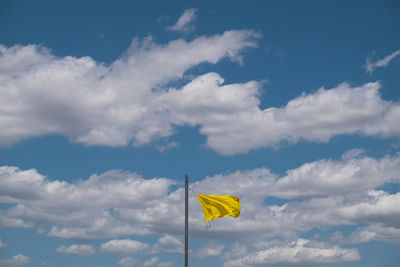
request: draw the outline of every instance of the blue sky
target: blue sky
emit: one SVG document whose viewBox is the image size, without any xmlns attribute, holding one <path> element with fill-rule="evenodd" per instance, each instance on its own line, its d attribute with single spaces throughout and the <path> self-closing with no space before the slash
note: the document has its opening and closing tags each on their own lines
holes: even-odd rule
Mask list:
<svg viewBox="0 0 400 267">
<path fill-rule="evenodd" d="M 183 266 L 184 174 L 189 174 L 191 188 L 197 193 L 237 195 L 241 198 L 242 212 L 238 220 L 228 217 L 212 221 L 208 230 L 194 193 L 190 194 L 190 266 L 248 267 L 253 266 L 372 266 L 397 266 L 399 260 L 400 220 L 400 100 L 399 80 L 400 58 L 400 4 L 396 1 L 200 1 L 6 1 L 0 4 L 0 266 Z"/>
</svg>

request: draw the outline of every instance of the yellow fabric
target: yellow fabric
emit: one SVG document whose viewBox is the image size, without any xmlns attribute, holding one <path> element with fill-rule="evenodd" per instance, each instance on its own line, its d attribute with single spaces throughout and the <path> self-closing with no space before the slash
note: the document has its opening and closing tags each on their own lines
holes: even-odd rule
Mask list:
<svg viewBox="0 0 400 267">
<path fill-rule="evenodd" d="M 220 218 L 227 216 L 231 216 L 237 218 L 240 214 L 241 206 L 239 197 L 234 196 L 222 195 L 212 195 L 196 194 L 201 205 L 203 210 L 206 222 L 207 222 L 213 219 Z"/>
</svg>

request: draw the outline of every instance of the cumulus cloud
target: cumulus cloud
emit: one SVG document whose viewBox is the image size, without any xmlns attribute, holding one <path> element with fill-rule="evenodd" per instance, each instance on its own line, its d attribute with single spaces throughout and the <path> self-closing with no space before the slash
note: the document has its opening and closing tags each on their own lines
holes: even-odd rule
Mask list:
<svg viewBox="0 0 400 267">
<path fill-rule="evenodd" d="M 90 145 L 122 146 L 130 144 L 138 146 L 169 137 L 174 134 L 176 126 L 186 125 L 199 127 L 201 133 L 207 137 L 207 146 L 223 155 L 232 155 L 263 147 L 278 147 L 282 144 L 293 144 L 303 140 L 326 142 L 335 135 L 354 134 L 382 137 L 400 137 L 400 103 L 382 99 L 379 92 L 381 86 L 379 82 L 368 83 L 354 88 L 345 82 L 331 89 L 321 88 L 315 92 L 302 95 L 291 100 L 283 107 L 260 108 L 260 94 L 263 83 L 258 81 L 250 81 L 242 83 L 226 84 L 218 73 L 204 73 L 189 81 L 180 88 L 170 87 L 177 81 L 181 81 L 185 72 L 202 63 L 214 64 L 225 58 L 242 61 L 241 53 L 247 48 L 256 47 L 260 35 L 252 31 L 227 31 L 210 37 L 201 36 L 189 42 L 179 39 L 163 45 L 156 44 L 150 37 L 140 40 L 136 37 L 125 54 L 109 66 L 95 61 L 89 57 L 76 58 L 71 56 L 60 58 L 55 56 L 47 49 L 33 45 L 8 47 L 0 46 L 0 125 L 2 129 L 0 136 L 0 145 L 9 145 L 23 139 L 50 134 L 59 134 L 69 137 L 72 141 Z M 160 146 L 160 150 L 179 145 L 167 140 L 167 146 Z"/>
<path fill-rule="evenodd" d="M 171 31 L 188 32 L 193 31 L 195 27 L 193 23 L 196 18 L 196 14 L 197 10 L 198 9 L 192 8 L 184 11 L 184 12 L 178 20 L 173 26 L 167 27 L 167 31 Z"/>
<path fill-rule="evenodd" d="M 327 159 L 320 160 L 304 164 L 297 168 L 288 170 L 284 176 L 280 177 L 272 173 L 266 168 L 255 169 L 250 171 L 239 171 L 226 175 L 216 175 L 195 183 L 191 186 L 198 192 L 207 192 L 215 194 L 222 190 L 224 194 L 237 194 L 253 198 L 263 198 L 266 196 L 272 196 L 287 199 L 338 196 L 349 194 L 365 193 L 368 189 L 373 189 L 389 181 L 400 182 L 400 158 L 398 155 L 394 157 L 389 156 L 378 159 L 367 157 L 353 158 L 346 160 L 335 161 Z"/>
<path fill-rule="evenodd" d="M 387 183 L 400 184 L 400 155 L 371 158 L 354 149 L 347 152 L 338 160 L 327 159 L 306 163 L 281 175 L 275 174 L 266 168 L 235 172 L 207 177 L 189 185 L 197 193 L 238 195 L 241 199 L 242 211 L 239 219 L 227 218 L 211 221 L 211 228 L 206 229 L 201 208 L 194 193 L 189 196 L 190 222 L 190 235 L 194 237 L 239 240 L 244 237 L 248 243 L 235 245 L 221 257 L 228 266 L 250 266 L 269 262 L 278 265 L 287 264 L 309 266 L 322 264 L 357 260 L 360 256 L 356 250 L 333 245 L 334 243 L 350 245 L 374 240 L 397 243 L 400 232 L 400 192 L 385 192 L 382 186 Z M 0 201 L 11 206 L 0 210 L 1 217 L 22 222 L 18 227 L 29 224 L 50 236 L 71 239 L 95 239 L 133 235 L 161 234 L 158 240 L 151 245 L 132 239 L 114 239 L 101 244 L 100 252 L 123 255 L 142 253 L 183 253 L 182 241 L 184 216 L 184 190 L 181 186 L 171 191 L 171 186 L 176 184 L 173 180 L 165 178 L 144 179 L 137 174 L 115 170 L 93 175 L 86 180 L 70 183 L 63 181 L 51 180 L 34 170 L 21 170 L 16 167 L 2 166 L 0 170 Z M 356 230 L 347 236 L 337 232 L 331 239 L 331 244 L 298 239 L 300 234 L 322 227 L 339 227 L 344 225 L 353 226 Z M 199 259 L 211 256 L 219 256 L 228 249 L 224 245 L 211 243 L 190 254 Z M 174 264 L 154 258 L 146 260 L 148 266 L 166 266 Z M 73 245 L 69 247 L 61 246 L 57 251 L 83 251 L 82 247 Z M 269 197 L 280 198 L 283 203 L 278 205 L 269 202 Z M 138 264 L 127 258 L 117 263 L 121 265 Z M 289 242 L 270 241 L 275 239 Z"/>
<path fill-rule="evenodd" d="M 341 207 L 337 210 L 338 214 L 345 218 L 355 221 L 360 221 L 374 223 L 380 223 L 386 226 L 388 226 L 400 228 L 400 206 L 397 204 L 400 203 L 400 192 L 395 194 L 389 194 L 385 192 L 381 191 L 370 191 L 368 195 L 370 196 L 364 201 Z"/>
<path fill-rule="evenodd" d="M 343 235 L 339 230 L 332 235 L 331 239 L 333 242 L 345 244 L 354 244 L 363 243 L 371 241 L 379 241 L 395 243 L 400 244 L 400 228 L 390 227 L 384 226 L 381 224 L 371 224 L 366 227 L 361 227 L 352 232 L 347 236 Z"/>
<path fill-rule="evenodd" d="M 321 160 L 304 164 L 295 169 L 290 170 L 282 177 L 263 168 L 208 177 L 190 185 L 197 193 L 237 195 L 241 197 L 242 212 L 239 220 L 228 218 L 213 221 L 211 229 L 205 230 L 204 220 L 201 207 L 193 193 L 189 198 L 190 209 L 191 235 L 207 238 L 274 237 L 296 238 L 297 233 L 321 226 L 355 225 L 360 223 L 373 224 L 380 224 L 385 227 L 400 228 L 400 193 L 392 194 L 376 188 L 388 182 L 400 183 L 400 155 L 375 159 L 366 156 L 335 161 L 331 160 Z M 2 224 L 5 226 L 22 227 L 26 224 L 39 229 L 46 229 L 47 235 L 70 239 L 93 239 L 129 235 L 164 234 L 151 248 L 146 244 L 133 240 L 113 240 L 102 244 L 101 251 L 108 252 L 122 253 L 122 248 L 129 248 L 129 254 L 147 250 L 155 252 L 182 252 L 182 241 L 175 236 L 182 234 L 183 227 L 184 191 L 181 187 L 173 191 L 168 191 L 175 181 L 164 178 L 144 179 L 136 174 L 118 171 L 109 171 L 100 175 L 93 175 L 86 180 L 70 183 L 63 181 L 52 181 L 33 170 L 22 171 L 15 167 L 2 166 L 0 170 L 0 201 L 11 204 L 10 208 L 0 210 L 0 216 L 10 221 L 20 221 L 17 225 Z M 287 199 L 284 205 L 274 205 L 264 201 L 268 197 Z"/>
<path fill-rule="evenodd" d="M 200 37 L 189 42 L 179 39 L 164 45 L 159 45 L 153 42 L 151 36 L 142 40 L 135 38 L 125 54 L 109 66 L 96 62 L 90 57 L 75 58 L 70 56 L 62 58 L 54 57 L 49 50 L 35 45 L 6 47 L 0 45 L 0 124 L 3 129 L 0 134 L 0 145 L 7 145 L 17 142 L 22 139 L 49 134 L 62 134 L 74 141 L 90 145 L 122 146 L 132 142 L 136 145 L 141 145 L 149 142 L 156 138 L 170 136 L 173 132 L 172 125 L 186 123 L 171 117 L 170 106 L 161 100 L 168 92 L 168 84 L 182 78 L 184 72 L 201 63 L 209 63 L 214 64 L 224 58 L 241 61 L 241 50 L 250 47 L 255 47 L 258 34 L 252 31 L 228 31 L 223 34 L 209 37 Z"/>
<path fill-rule="evenodd" d="M 400 50 L 397 50 L 382 59 L 377 60 L 376 62 L 372 62 L 370 58 L 367 58 L 366 62 L 365 67 L 367 73 L 372 74 L 376 67 L 383 67 L 387 66 L 390 62 L 392 60 L 396 57 L 400 55 Z"/>
<path fill-rule="evenodd" d="M 172 235 L 163 235 L 165 236 L 159 238 L 157 242 L 154 246 L 153 249 L 153 253 L 162 252 L 182 253 L 184 252 L 184 246 L 182 241 L 176 237 Z"/>
<path fill-rule="evenodd" d="M 271 194 L 277 197 L 286 198 L 314 197 L 321 196 L 327 196 L 351 194 L 358 192 L 364 192 L 369 189 L 373 189 L 385 182 L 390 181 L 399 181 L 400 175 L 400 159 L 397 155 L 396 157 L 385 157 L 378 160 L 369 157 L 355 158 L 345 161 L 320 160 L 311 163 L 307 163 L 298 168 L 287 171 L 287 175 L 277 181 L 274 188 L 276 192 Z"/>
<path fill-rule="evenodd" d="M 348 84 L 344 83 L 329 90 L 322 88 L 311 94 L 304 94 L 288 102 L 286 106 L 279 108 L 267 108 L 262 110 L 257 107 L 258 102 L 250 88 L 255 88 L 255 85 L 249 87 L 249 98 L 244 102 L 250 105 L 241 112 L 240 110 L 233 116 L 220 117 L 219 123 L 209 124 L 203 123 L 200 131 L 208 136 L 207 145 L 222 154 L 227 155 L 246 152 L 251 149 L 270 146 L 275 147 L 282 143 L 294 144 L 302 140 L 307 140 L 319 142 L 326 142 L 336 135 L 361 133 L 374 136 L 399 136 L 400 128 L 392 122 L 399 119 L 400 107 L 398 103 L 383 100 L 379 95 L 380 83 L 368 83 L 360 87 L 351 88 Z M 252 105 L 249 103 L 257 103 Z"/>
<path fill-rule="evenodd" d="M 197 259 L 202 259 L 210 257 L 213 257 L 221 255 L 222 251 L 223 250 L 225 246 L 224 245 L 220 245 L 213 243 L 209 243 L 202 247 L 192 253 L 193 257 Z"/>
<path fill-rule="evenodd" d="M 74 244 L 70 246 L 67 246 L 69 247 L 63 245 L 57 248 L 56 251 L 56 252 L 66 254 L 74 254 L 83 256 L 87 256 L 91 255 L 95 253 L 93 246 L 89 245 L 80 245 Z"/>
<path fill-rule="evenodd" d="M 105 243 L 101 244 L 100 252 L 101 251 L 102 252 L 118 254 L 134 254 L 148 250 L 149 250 L 149 245 L 145 243 L 139 241 L 128 239 L 124 239 L 122 240 L 111 240 Z"/>
<path fill-rule="evenodd" d="M 351 261 L 356 261 L 360 259 L 360 255 L 356 249 L 346 249 L 336 246 L 330 246 L 327 244 L 320 242 L 314 242 L 304 239 L 299 239 L 291 243 L 279 246 L 276 246 L 254 252 L 238 258 L 230 260 L 224 263 L 224 267 L 235 267 L 258 266 L 313 266 L 331 263 Z"/>
<path fill-rule="evenodd" d="M 31 259 L 28 257 L 21 254 L 19 254 L 7 259 L 0 259 L 0 266 L 9 267 L 13 267 L 22 266 L 31 262 Z"/>
<path fill-rule="evenodd" d="M 171 179 L 159 178 L 147 180 L 135 174 L 118 171 L 110 171 L 100 175 L 93 175 L 89 179 L 72 184 L 62 181 L 50 181 L 33 170 L 21 171 L 17 168 L 2 166 L 0 170 L 1 200 L 6 203 L 16 204 L 9 209 L 0 211 L 0 218 L 5 218 L 4 226 L 23 227 L 27 224 L 38 227 L 48 225 L 49 221 L 53 226 L 48 233 L 49 236 L 77 239 L 90 239 L 102 236 L 118 236 L 128 234 L 145 234 L 150 232 L 141 223 L 137 226 L 118 217 L 118 209 L 130 208 L 137 210 L 154 206 L 166 197 L 169 186 L 175 183 Z M 10 225 L 14 221 L 19 224 Z"/>
</svg>

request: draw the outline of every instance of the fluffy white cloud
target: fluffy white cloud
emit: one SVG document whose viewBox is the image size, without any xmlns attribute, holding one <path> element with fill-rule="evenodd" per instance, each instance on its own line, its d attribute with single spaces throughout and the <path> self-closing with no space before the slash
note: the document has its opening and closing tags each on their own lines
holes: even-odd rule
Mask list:
<svg viewBox="0 0 400 267">
<path fill-rule="evenodd" d="M 368 189 L 373 189 L 387 182 L 400 182 L 400 155 L 393 157 L 389 156 L 379 159 L 375 159 L 370 157 L 350 158 L 346 160 L 332 161 L 334 160 L 320 160 L 304 164 L 296 169 L 288 170 L 285 176 L 280 177 L 272 173 L 266 168 L 255 169 L 250 171 L 239 171 L 226 175 L 216 175 L 205 179 L 192 185 L 196 192 L 203 193 L 218 194 L 218 193 L 242 195 L 247 198 L 263 198 L 267 196 L 271 196 L 288 199 L 299 198 L 322 197 L 360 193 L 365 193 Z"/>
<path fill-rule="evenodd" d="M 116 263 L 124 267 L 131 267 L 135 266 L 138 261 L 130 257 L 125 257 L 123 258 Z"/>
<path fill-rule="evenodd" d="M 219 245 L 214 243 L 209 243 L 202 247 L 192 253 L 192 256 L 193 254 L 194 258 L 201 259 L 205 258 L 218 256 L 221 255 L 222 251 L 223 250 L 225 246 L 223 245 Z"/>
<path fill-rule="evenodd" d="M 359 192 L 363 192 L 369 189 L 373 189 L 386 182 L 393 181 L 400 182 L 400 156 L 394 157 L 385 157 L 378 160 L 368 157 L 358 158 L 354 158 L 342 161 L 322 160 L 305 164 L 298 168 L 288 171 L 286 176 L 278 180 L 275 185 L 272 194 L 277 197 L 288 198 L 310 197 L 323 196 L 342 195 Z"/>
<path fill-rule="evenodd" d="M 135 38 L 125 54 L 109 66 L 96 62 L 90 57 L 77 58 L 73 57 L 58 58 L 52 55 L 49 50 L 34 45 L 6 47 L 0 45 L 0 123 L 2 130 L 0 134 L 0 144 L 4 145 L 13 143 L 25 138 L 49 134 L 61 134 L 69 137 L 74 141 L 92 145 L 96 144 L 114 146 L 126 145 L 132 141 L 136 145 L 144 144 L 155 138 L 172 135 L 172 124 L 176 122 L 170 117 L 169 106 L 159 104 L 159 98 L 168 93 L 165 85 L 183 77 L 184 72 L 198 64 L 206 62 L 214 64 L 224 58 L 240 61 L 240 53 L 244 48 L 256 46 L 257 34 L 251 31 L 228 31 L 223 34 L 209 37 L 200 37 L 190 42 L 176 40 L 164 45 L 158 45 L 149 37 L 141 41 Z"/>
<path fill-rule="evenodd" d="M 28 257 L 21 254 L 19 254 L 7 259 L 0 259 L 0 266 L 9 267 L 13 267 L 22 266 L 31 262 L 31 259 Z"/>
<path fill-rule="evenodd" d="M 207 145 L 222 154 L 228 155 L 246 152 L 251 149 L 268 146 L 277 146 L 282 142 L 295 143 L 303 139 L 321 142 L 329 141 L 332 136 L 342 134 L 352 134 L 360 132 L 367 135 L 390 136 L 400 136 L 400 126 L 394 122 L 400 118 L 400 104 L 383 100 L 379 95 L 380 83 L 368 83 L 360 87 L 351 88 L 348 84 L 344 83 L 330 90 L 322 88 L 316 92 L 308 95 L 304 94 L 290 101 L 283 108 L 267 108 L 262 111 L 259 107 L 260 101 L 257 96 L 261 84 L 253 81 L 244 84 L 222 85 L 223 80 L 219 75 L 210 73 L 202 76 L 189 83 L 180 90 L 172 89 L 161 98 L 160 105 L 174 106 L 174 109 L 170 109 L 172 117 L 176 118 L 176 124 L 201 125 L 200 132 L 207 136 Z"/>
<path fill-rule="evenodd" d="M 359 228 L 351 233 L 349 236 L 344 236 L 340 231 L 333 233 L 331 240 L 338 243 L 351 244 L 362 243 L 371 241 L 375 240 L 378 241 L 391 242 L 395 243 L 400 244 L 400 228 L 382 226 L 381 224 L 371 224 L 370 226 L 364 227 Z"/>
<path fill-rule="evenodd" d="M 159 238 L 156 244 L 154 245 L 153 250 L 154 253 L 161 252 L 163 252 L 184 253 L 184 246 L 182 241 L 176 237 L 171 235 L 163 235 L 165 236 Z"/>
<path fill-rule="evenodd" d="M 198 9 L 192 8 L 184 11 L 184 12 L 178 20 L 173 26 L 167 27 L 167 30 L 170 31 L 189 32 L 195 29 L 194 28 L 193 22 L 196 18 L 196 14 L 197 10 Z"/>
<path fill-rule="evenodd" d="M 246 254 L 245 256 L 230 260 L 224 263 L 224 267 L 236 267 L 259 266 L 312 266 L 330 263 L 352 261 L 356 261 L 360 259 L 360 255 L 356 249 L 346 249 L 336 246 L 330 246 L 327 244 L 319 242 L 313 242 L 303 239 L 298 239 L 298 240 L 286 245 L 271 247 L 263 250 L 259 250 L 253 253 Z"/>
<path fill-rule="evenodd" d="M 310 229 L 322 225 L 328 226 L 349 225 L 356 225 L 360 223 L 364 223 L 368 224 L 375 223 L 380 223 L 384 225 L 399 228 L 400 224 L 398 218 L 400 214 L 399 204 L 400 198 L 400 193 L 393 195 L 389 195 L 381 191 L 370 191 L 369 194 L 351 194 L 343 196 L 328 197 L 322 198 L 316 198 L 303 202 L 291 203 L 285 207 L 283 214 L 289 220 L 293 220 L 297 222 L 281 222 L 287 225 L 293 225 L 290 227 L 299 227 L 299 229 Z"/>
<path fill-rule="evenodd" d="M 218 175 L 207 178 L 190 186 L 199 193 L 239 195 L 241 198 L 242 212 L 239 220 L 227 218 L 222 221 L 218 220 L 212 222 L 211 232 L 203 232 L 201 228 L 195 228 L 197 224 L 204 225 L 200 207 L 193 198 L 195 204 L 191 208 L 191 214 L 195 213 L 191 219 L 193 232 L 203 236 L 217 236 L 228 238 L 233 236 L 240 237 L 271 237 L 276 236 L 291 239 L 296 237 L 296 232 L 308 231 L 316 227 L 325 226 L 354 225 L 361 223 L 373 224 L 378 222 L 388 226 L 399 228 L 398 219 L 400 215 L 400 194 L 390 194 L 374 189 L 388 182 L 398 183 L 400 178 L 400 167 L 399 157 L 384 157 L 379 160 L 367 157 L 336 161 L 328 160 L 322 160 L 305 164 L 296 169 L 288 171 L 286 176 L 280 177 L 271 173 L 266 169 L 257 169 L 250 171 L 240 171 L 227 175 Z M 287 203 L 280 206 L 263 202 L 266 196 L 290 199 Z"/>
<path fill-rule="evenodd" d="M 354 203 L 351 205 L 343 206 L 337 209 L 337 214 L 343 218 L 345 218 L 357 222 L 357 221 L 373 223 L 380 223 L 384 225 L 393 227 L 400 228 L 400 192 L 395 194 L 388 194 L 382 191 L 369 191 L 369 197 L 367 197 L 358 203 Z"/>
<path fill-rule="evenodd" d="M 171 84 L 182 79 L 185 72 L 202 63 L 206 62 L 214 64 L 225 58 L 241 62 L 241 53 L 244 49 L 256 46 L 257 32 L 243 30 L 239 31 L 228 31 L 222 34 L 208 37 L 201 36 L 189 42 L 179 39 L 160 46 L 149 37 L 141 41 L 136 38 L 125 54 L 109 66 L 99 63 L 88 57 L 77 58 L 71 57 L 58 58 L 52 55 L 49 50 L 34 45 L 6 47 L 0 45 L 0 127 L 0 145 L 9 145 L 22 139 L 49 134 L 59 134 L 67 136 L 73 141 L 91 145 L 121 146 L 130 144 L 140 145 L 171 136 L 174 132 L 174 127 L 182 125 L 199 126 L 200 132 L 207 137 L 207 146 L 223 155 L 231 155 L 262 147 L 276 147 L 283 143 L 291 144 L 304 140 L 327 142 L 335 135 L 360 133 L 367 136 L 400 137 L 400 103 L 383 100 L 379 94 L 380 82 L 368 83 L 355 88 L 343 83 L 332 89 L 321 88 L 315 92 L 302 95 L 288 102 L 285 106 L 260 109 L 260 93 L 262 82 L 253 81 L 233 84 L 224 84 L 224 80 L 218 73 L 205 73 L 187 82 L 182 88 L 170 88 Z"/>
<path fill-rule="evenodd" d="M 78 255 L 85 256 L 91 255 L 95 253 L 93 246 L 89 245 L 78 245 L 74 244 L 70 246 L 67 246 L 69 247 L 63 245 L 56 249 L 56 252 L 66 254 L 74 254 Z"/>
<path fill-rule="evenodd" d="M 396 57 L 400 55 L 400 50 L 398 50 L 394 52 L 387 56 L 382 59 L 380 59 L 375 62 L 371 62 L 371 58 L 367 58 L 365 66 L 366 72 L 370 74 L 378 67 L 383 67 L 387 66 L 390 62 L 392 60 Z"/>
<path fill-rule="evenodd" d="M 279 176 L 264 168 L 211 176 L 190 185 L 198 193 L 237 195 L 241 197 L 242 211 L 239 219 L 227 218 L 213 221 L 210 229 L 206 230 L 202 210 L 194 194 L 190 194 L 189 202 L 190 214 L 190 235 L 205 238 L 213 238 L 236 239 L 245 237 L 250 240 L 256 240 L 276 237 L 295 241 L 299 234 L 320 227 L 335 227 L 343 225 L 366 225 L 366 231 L 377 233 L 375 239 L 391 242 L 388 232 L 397 232 L 400 228 L 400 193 L 390 194 L 378 189 L 387 183 L 398 183 L 400 179 L 400 155 L 388 156 L 376 159 L 365 156 L 360 157 L 358 153 L 346 153 L 358 157 L 338 160 L 321 160 L 305 164 L 295 169 L 287 171 L 286 175 Z M 50 180 L 33 170 L 22 171 L 15 167 L 2 166 L 0 170 L 0 200 L 13 206 L 0 210 L 1 217 L 11 220 L 19 220 L 23 223 L 30 223 L 31 227 L 44 230 L 50 236 L 72 239 L 96 239 L 106 237 L 119 237 L 127 235 L 163 234 L 153 246 L 133 240 L 112 240 L 101 245 L 101 251 L 113 253 L 164 252 L 180 253 L 183 249 L 182 241 L 177 236 L 183 234 L 184 210 L 184 188 L 169 191 L 173 181 L 165 178 L 144 179 L 136 174 L 118 171 L 110 171 L 100 175 L 93 175 L 89 179 L 72 183 Z M 287 199 L 286 203 L 282 205 L 271 204 L 268 197 L 275 197 Z M 211 251 L 205 250 L 199 254 L 218 255 L 223 247 L 215 246 Z M 28 191 L 26 184 L 30 185 Z"/>
<path fill-rule="evenodd" d="M 6 203 L 13 203 L 19 199 L 37 199 L 40 195 L 40 186 L 44 179 L 42 175 L 38 174 L 36 170 L 32 169 L 31 170 L 21 171 L 17 168 L 5 166 L 0 166 L 0 173 L 1 177 L 0 182 L 0 198 L 1 202 Z M 25 183 L 25 187 L 20 186 Z"/>
<path fill-rule="evenodd" d="M 111 240 L 105 243 L 101 244 L 100 252 L 101 251 L 102 252 L 118 254 L 134 254 L 148 250 L 150 248 L 148 244 L 139 241 L 127 239 L 124 239 L 120 240 Z"/>
<path fill-rule="evenodd" d="M 276 146 L 283 142 L 292 144 L 302 140 L 308 140 L 320 142 L 328 142 L 334 135 L 361 133 L 366 135 L 385 136 L 400 136 L 400 127 L 394 121 L 399 120 L 400 110 L 398 103 L 383 100 L 379 95 L 380 83 L 368 83 L 360 87 L 351 88 L 348 84 L 344 83 L 335 88 L 328 90 L 322 88 L 311 94 L 304 94 L 290 101 L 283 108 L 268 108 L 261 110 L 255 105 L 251 106 L 251 101 L 259 101 L 250 92 L 250 88 L 254 88 L 254 85 L 249 88 L 249 98 L 246 102 L 250 105 L 244 111 L 231 112 L 232 116 L 219 116 L 217 121 L 212 124 L 202 123 L 201 132 L 208 136 L 207 145 L 223 154 L 233 154 L 246 152 L 250 149 L 268 146 Z"/>
<path fill-rule="evenodd" d="M 6 211 L 0 211 L 0 221 L 4 226 L 25 227 L 28 223 L 30 227 L 34 226 L 48 225 L 49 221 L 53 226 L 49 232 L 50 236 L 79 239 L 97 238 L 101 236 L 118 236 L 126 234 L 145 234 L 150 232 L 142 225 L 136 226 L 117 217 L 119 208 L 130 208 L 137 210 L 154 206 L 166 197 L 169 186 L 175 182 L 162 178 L 146 180 L 136 174 L 126 173 L 119 171 L 110 171 L 100 175 L 93 175 L 87 180 L 71 184 L 59 181 L 50 181 L 33 170 L 21 171 L 17 168 L 2 166 L 0 170 L 1 200 L 6 203 L 17 204 Z"/>
</svg>

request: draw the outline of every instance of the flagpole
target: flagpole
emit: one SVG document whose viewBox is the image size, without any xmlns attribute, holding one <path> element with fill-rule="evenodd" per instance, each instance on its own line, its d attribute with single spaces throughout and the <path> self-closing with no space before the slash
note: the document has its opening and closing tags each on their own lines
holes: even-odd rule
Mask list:
<svg viewBox="0 0 400 267">
<path fill-rule="evenodd" d="M 185 267 L 188 267 L 188 176 L 186 173 L 185 178 Z"/>
</svg>

